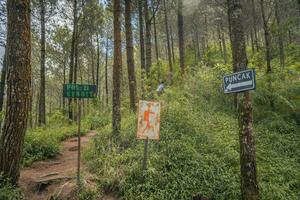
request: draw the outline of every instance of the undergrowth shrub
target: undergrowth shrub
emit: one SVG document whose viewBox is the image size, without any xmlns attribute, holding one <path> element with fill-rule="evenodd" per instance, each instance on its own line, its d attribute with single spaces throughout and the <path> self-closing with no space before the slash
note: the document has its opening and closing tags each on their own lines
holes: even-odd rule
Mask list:
<svg viewBox="0 0 300 200">
<path fill-rule="evenodd" d="M 74 123 L 70 124 L 68 118 L 57 112 L 52 115 L 49 119 L 47 126 L 38 128 L 31 130 L 27 131 L 26 135 L 23 149 L 22 162 L 23 166 L 27 166 L 31 165 L 35 161 L 42 160 L 53 157 L 59 153 L 60 147 L 60 142 L 66 139 L 77 135 L 77 125 Z M 83 120 L 82 124 L 82 135 L 88 130 L 89 124 Z"/>
<path fill-rule="evenodd" d="M 20 189 L 18 188 L 17 188 L 10 183 L 8 179 L 4 178 L 2 174 L 0 174 L 0 199 L 3 200 L 23 200 L 24 198 L 24 197 Z"/>
<path fill-rule="evenodd" d="M 221 80 L 223 75 L 231 71 L 230 66 L 211 62 L 208 58 L 209 67 L 202 67 L 197 73 L 189 74 L 166 89 L 163 95 L 158 99 L 162 104 L 160 141 L 149 141 L 148 168 L 144 173 L 141 169 L 143 156 L 144 142 L 136 140 L 136 115 L 122 109 L 122 140 L 117 144 L 111 143 L 111 123 L 99 128 L 100 134 L 93 141 L 84 154 L 90 170 L 97 175 L 98 184 L 103 193 L 117 192 L 123 199 L 189 199 L 205 197 L 218 200 L 227 199 L 235 200 L 240 199 L 239 133 L 236 109 L 233 106 L 233 95 L 224 95 Z M 257 69 L 257 90 L 252 92 L 254 101 L 254 130 L 256 141 L 258 179 L 260 191 L 260 199 L 269 200 L 277 199 L 282 200 L 298 200 L 300 195 L 300 128 L 296 118 L 299 107 L 299 81 L 296 77 L 285 74 L 285 81 L 279 82 L 280 76 L 266 77 L 262 66 L 251 66 L 251 64 L 259 65 L 263 59 L 260 54 L 255 54 L 249 66 Z M 269 97 L 271 93 L 275 101 L 275 109 L 269 108 Z M 274 91 L 269 91 L 266 83 L 272 78 Z M 288 72 L 288 67 L 284 73 Z"/>
</svg>

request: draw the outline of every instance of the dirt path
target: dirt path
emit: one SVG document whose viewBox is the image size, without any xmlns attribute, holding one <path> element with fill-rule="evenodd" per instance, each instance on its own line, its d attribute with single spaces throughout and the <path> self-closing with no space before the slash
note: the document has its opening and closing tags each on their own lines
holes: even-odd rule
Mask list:
<svg viewBox="0 0 300 200">
<path fill-rule="evenodd" d="M 44 161 L 35 162 L 31 167 L 22 169 L 19 184 L 21 188 L 25 195 L 26 199 L 35 200 L 46 200 L 53 196 L 55 197 L 58 196 L 62 198 L 70 196 L 72 192 L 76 185 L 76 181 L 77 161 L 77 138 L 75 137 L 62 142 L 61 147 L 61 151 L 59 155 L 52 159 Z M 91 138 L 97 133 L 95 132 L 91 132 L 81 138 L 81 145 L 83 149 L 86 146 Z M 82 166 L 83 178 L 85 182 L 89 182 L 89 175 L 86 171 L 84 166 Z"/>
</svg>

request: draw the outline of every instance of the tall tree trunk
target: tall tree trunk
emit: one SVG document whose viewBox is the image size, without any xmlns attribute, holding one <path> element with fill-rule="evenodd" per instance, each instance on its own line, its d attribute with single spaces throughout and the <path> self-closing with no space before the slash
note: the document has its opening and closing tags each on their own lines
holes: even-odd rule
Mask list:
<svg viewBox="0 0 300 200">
<path fill-rule="evenodd" d="M 131 0 L 125 0 L 125 19 L 126 39 L 126 46 L 127 58 L 128 76 L 129 82 L 130 102 L 130 106 L 131 108 L 135 113 L 136 109 L 136 102 L 137 98 L 136 91 L 136 81 L 135 72 L 134 59 L 133 44 L 132 27 L 131 20 L 132 4 Z"/>
<path fill-rule="evenodd" d="M 144 0 L 144 9 L 145 23 L 146 27 L 145 25 L 146 36 L 145 38 L 146 44 L 145 42 L 146 58 L 146 73 L 148 77 L 149 75 L 152 62 L 151 47 L 152 49 L 151 40 L 151 21 L 149 15 L 149 9 L 148 0 Z"/>
<path fill-rule="evenodd" d="M 69 84 L 72 84 L 74 81 L 74 60 L 76 36 L 77 22 L 77 0 L 74 0 L 73 3 L 73 24 L 72 41 L 71 46 L 70 59 L 70 63 L 69 80 Z M 69 98 L 68 100 L 69 118 L 71 121 L 73 118 L 72 102 L 72 98 Z"/>
<path fill-rule="evenodd" d="M 265 13 L 264 4 L 264 0 L 260 0 L 260 4 L 262 15 L 264 32 L 265 46 L 266 52 L 267 70 L 267 74 L 271 74 L 272 73 L 271 60 L 271 39 L 270 32 L 267 19 Z M 270 78 L 268 81 L 268 86 L 270 94 L 269 93 L 270 106 L 273 110 L 274 108 L 274 101 L 273 97 L 271 93 L 272 89 L 272 81 Z"/>
<path fill-rule="evenodd" d="M 108 99 L 109 101 L 108 97 L 109 93 L 108 95 L 108 45 L 109 39 L 107 35 L 106 42 L 106 48 L 105 63 L 105 83 L 106 99 L 106 105 L 108 105 Z"/>
<path fill-rule="evenodd" d="M 140 53 L 141 71 L 141 82 L 142 98 L 146 97 L 145 96 L 144 79 L 144 74 L 146 70 L 145 53 L 145 47 L 144 34 L 144 30 L 143 13 L 143 0 L 138 0 L 138 4 L 139 20 L 139 30 L 140 48 Z"/>
<path fill-rule="evenodd" d="M 222 21 L 221 20 L 220 24 L 221 38 L 223 50 L 224 62 L 226 65 L 228 61 L 227 56 L 227 50 L 225 36 L 223 25 Z"/>
<path fill-rule="evenodd" d="M 45 92 L 45 48 L 45 15 L 46 9 L 44 0 L 40 0 L 40 7 L 41 27 L 41 42 L 40 40 L 41 46 L 41 59 L 40 78 L 40 91 L 39 110 L 39 118 L 38 125 L 41 126 L 46 124 L 46 111 Z"/>
<path fill-rule="evenodd" d="M 155 45 L 156 59 L 158 70 L 157 76 L 159 83 L 161 80 L 161 66 L 159 60 L 159 54 L 158 41 L 157 34 L 156 19 L 156 14 L 154 14 L 153 19 L 154 33 Z M 155 12 L 153 7 L 153 13 Z"/>
<path fill-rule="evenodd" d="M 64 58 L 63 69 L 63 84 L 66 84 L 66 66 L 67 58 Z M 62 95 L 63 112 L 64 115 L 65 113 L 65 99 Z"/>
<path fill-rule="evenodd" d="M 281 20 L 279 8 L 279 0 L 275 0 L 275 14 L 277 26 L 278 32 L 278 43 L 280 58 L 280 64 L 281 68 L 284 68 L 285 64 L 285 58 L 284 49 L 283 38 L 283 34 Z"/>
<path fill-rule="evenodd" d="M 4 111 L 3 110 L 4 101 L 5 91 L 6 80 L 7 68 L 7 50 L 5 50 L 4 57 L 3 56 L 3 61 L 1 73 L 0 92 L 0 112 Z"/>
<path fill-rule="evenodd" d="M 91 70 L 92 80 L 92 84 L 95 85 L 96 84 L 95 69 L 94 56 L 95 58 L 94 53 L 94 45 L 90 45 L 92 46 L 91 56 L 92 60 Z"/>
<path fill-rule="evenodd" d="M 178 32 L 179 46 L 179 50 L 180 66 L 182 73 L 184 73 L 185 65 L 185 54 L 184 37 L 184 26 L 182 10 L 183 10 L 183 5 L 182 0 L 178 0 Z"/>
<path fill-rule="evenodd" d="M 250 31 L 250 34 L 251 46 L 252 54 L 256 53 L 255 52 L 255 44 L 253 30 L 252 28 Z"/>
<path fill-rule="evenodd" d="M 158 63 L 159 57 L 159 51 L 158 44 L 157 33 L 156 20 L 156 16 L 154 8 L 154 4 L 153 6 L 153 11 L 151 12 L 155 13 L 153 15 L 153 20 L 154 36 L 155 46 L 156 60 Z"/>
<path fill-rule="evenodd" d="M 220 29 L 220 25 L 218 23 L 217 28 L 218 40 L 220 52 L 221 57 L 225 58 L 224 57 L 222 44 L 221 33 Z"/>
<path fill-rule="evenodd" d="M 167 41 L 167 50 L 168 54 L 169 68 L 169 73 L 168 80 L 170 84 L 172 83 L 173 75 L 173 68 L 171 55 L 171 51 L 170 40 L 169 31 L 168 16 L 166 6 L 166 0 L 163 0 L 164 8 L 164 18 L 166 31 Z"/>
<path fill-rule="evenodd" d="M 254 33 L 254 40 L 256 48 L 257 51 L 259 48 L 258 38 L 257 23 L 257 18 L 255 10 L 256 10 L 255 7 L 255 0 L 251 0 L 251 4 L 252 10 L 251 8 L 252 14 L 253 29 Z"/>
<path fill-rule="evenodd" d="M 8 70 L 7 85 L 7 100 L 5 118 L 1 136 L 0 137 L 0 173 L 9 178 L 12 183 L 16 184 L 20 175 L 19 170 L 25 134 L 27 127 L 29 106 L 30 102 L 31 90 L 31 42 L 30 19 L 30 0 L 11 0 L 7 2 L 8 35 L 7 42 L 7 66 Z"/>
<path fill-rule="evenodd" d="M 169 31 L 170 35 L 171 48 L 172 60 L 172 61 L 175 66 L 175 55 L 174 44 L 174 40 L 172 27 L 170 24 L 170 33 Z"/>
<path fill-rule="evenodd" d="M 239 94 L 239 99 L 238 103 L 239 107 L 239 127 L 240 149 L 240 160 L 241 180 L 241 184 L 242 200 L 255 200 L 259 198 L 259 194 L 257 178 L 255 141 L 254 137 L 253 124 L 253 109 L 251 96 L 249 91 Z M 242 19 L 243 19 L 242 12 L 243 14 L 241 2 L 240 0 L 236 0 L 234 1 L 228 1 L 229 3 L 228 7 L 231 18 L 232 36 L 232 51 L 233 63 L 234 67 L 240 71 L 247 69 L 248 62 L 246 52 L 245 38 Z"/>
<path fill-rule="evenodd" d="M 267 66 L 267 73 L 271 73 L 272 72 L 271 63 L 271 38 L 269 29 L 268 24 L 268 22 L 265 13 L 264 4 L 264 0 L 260 0 L 260 4 L 262 16 L 263 22 L 264 35 L 265 41 L 266 56 Z"/>
<path fill-rule="evenodd" d="M 112 120 L 113 132 L 113 136 L 116 141 L 119 139 L 120 135 L 121 122 L 120 99 L 121 93 L 120 89 L 121 85 L 122 61 L 121 42 L 121 21 L 120 23 L 121 15 L 121 9 L 120 0 L 114 0 L 113 10 L 114 10 L 114 42 L 114 53 L 113 74 L 113 113 Z"/>
<path fill-rule="evenodd" d="M 97 92 L 99 96 L 99 99 L 101 99 L 100 94 L 100 88 L 99 79 L 100 63 L 100 44 L 99 37 L 97 34 L 97 60 L 96 75 L 96 80 Z"/>
<path fill-rule="evenodd" d="M 198 61 L 201 55 L 200 48 L 199 33 L 198 27 L 195 26 L 195 32 L 196 36 L 195 34 L 196 39 L 195 37 L 196 41 L 196 45 L 197 57 L 197 61 Z"/>
</svg>

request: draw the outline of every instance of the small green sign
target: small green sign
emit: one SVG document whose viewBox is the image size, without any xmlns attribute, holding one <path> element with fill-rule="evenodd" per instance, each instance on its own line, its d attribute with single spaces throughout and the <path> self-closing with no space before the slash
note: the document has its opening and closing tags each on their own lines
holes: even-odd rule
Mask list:
<svg viewBox="0 0 300 200">
<path fill-rule="evenodd" d="M 63 97 L 68 98 L 77 98 L 81 99 L 86 98 L 95 98 L 97 95 L 97 86 L 95 85 L 76 84 L 64 84 L 63 87 Z"/>
</svg>

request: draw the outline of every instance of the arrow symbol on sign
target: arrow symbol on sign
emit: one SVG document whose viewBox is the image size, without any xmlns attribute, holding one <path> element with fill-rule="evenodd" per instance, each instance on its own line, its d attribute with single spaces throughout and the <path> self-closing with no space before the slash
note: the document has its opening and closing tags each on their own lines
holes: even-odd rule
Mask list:
<svg viewBox="0 0 300 200">
<path fill-rule="evenodd" d="M 231 91 L 231 90 L 236 88 L 245 86 L 250 85 L 254 84 L 253 83 L 253 81 L 251 80 L 249 81 L 247 81 L 239 83 L 232 84 L 230 83 L 226 88 L 226 92 Z"/>
</svg>

